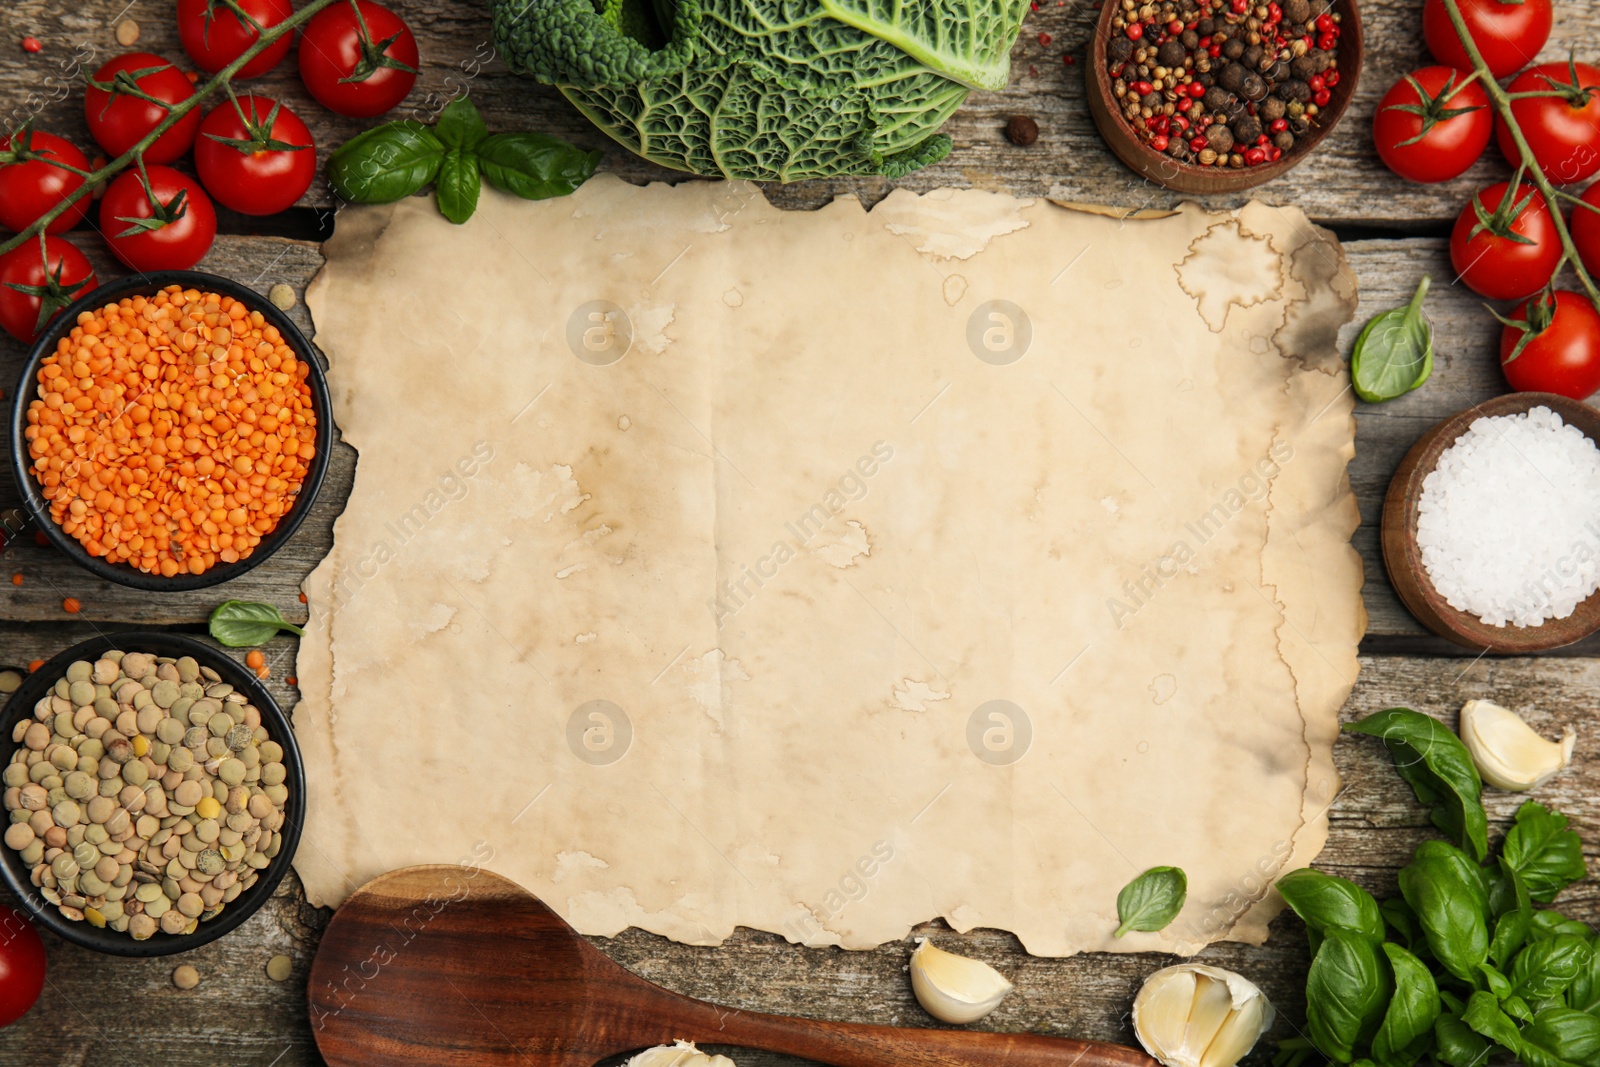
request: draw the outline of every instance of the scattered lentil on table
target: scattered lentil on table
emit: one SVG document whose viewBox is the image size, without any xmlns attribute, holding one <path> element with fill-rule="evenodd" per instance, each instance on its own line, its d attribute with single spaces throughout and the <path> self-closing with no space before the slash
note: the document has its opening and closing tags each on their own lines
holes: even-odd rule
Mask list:
<svg viewBox="0 0 1600 1067">
<path fill-rule="evenodd" d="M 273 285 L 269 291 L 269 299 L 273 305 L 281 310 L 287 311 L 293 309 L 297 303 L 297 299 L 294 289 L 286 284 L 280 283 Z"/>
<path fill-rule="evenodd" d="M 1314 128 L 1320 109 L 1327 106 L 1340 79 L 1337 56 L 1341 17 L 1325 0 L 1285 0 L 1256 5 L 1249 0 L 1179 0 L 1157 3 L 1122 0 L 1112 17 L 1106 57 L 1116 104 L 1134 132 L 1151 147 L 1184 164 L 1241 168 L 1276 161 Z"/>
<path fill-rule="evenodd" d="M 77 660 L 12 732 L 17 747 L 0 776 L 7 819 L 4 841 L 31 867 L 31 881 L 66 918 L 148 939 L 158 931 L 173 935 L 191 932 L 252 886 L 281 849 L 287 790 L 282 748 L 261 725 L 261 713 L 213 669 L 192 659 L 110 651 L 97 661 Z"/>
<path fill-rule="evenodd" d="M 181 990 L 191 990 L 197 987 L 200 981 L 200 975 L 195 967 L 185 964 L 175 968 L 171 976 L 174 986 Z"/>
<path fill-rule="evenodd" d="M 316 419 L 306 379 L 310 370 L 262 315 L 232 298 L 171 286 L 148 298 L 139 295 L 79 316 L 77 324 L 44 361 L 37 375 L 38 396 L 27 409 L 29 453 L 53 519 L 92 555 L 166 577 L 202 574 L 218 564 L 246 559 L 292 507 L 315 454 Z"/>
<path fill-rule="evenodd" d="M 125 19 L 116 26 L 115 35 L 118 44 L 124 47 L 129 47 L 137 43 L 141 36 L 141 28 L 138 22 L 131 19 Z"/>
<path fill-rule="evenodd" d="M 287 980 L 292 972 L 292 960 L 286 955 L 279 954 L 272 957 L 266 965 L 266 973 L 268 978 L 275 982 L 281 982 Z"/>
<path fill-rule="evenodd" d="M 1014 115 L 1008 121 L 1006 128 L 1006 137 L 1014 144 L 1018 146 L 1029 146 L 1037 142 L 1039 131 L 1037 121 L 1026 115 Z"/>
<path fill-rule="evenodd" d="M 21 686 L 22 676 L 19 672 L 12 670 L 2 670 L 0 674 L 0 696 L 9 696 Z"/>
</svg>

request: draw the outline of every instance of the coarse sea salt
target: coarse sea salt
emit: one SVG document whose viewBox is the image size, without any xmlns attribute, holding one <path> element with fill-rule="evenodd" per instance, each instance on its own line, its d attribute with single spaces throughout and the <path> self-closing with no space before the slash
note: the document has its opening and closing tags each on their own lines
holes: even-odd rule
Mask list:
<svg viewBox="0 0 1600 1067">
<path fill-rule="evenodd" d="M 1600 588 L 1600 448 L 1547 407 L 1537 406 L 1525 414 L 1478 418 L 1441 456 L 1434 471 L 1425 478 L 1419 502 L 1417 538 L 1426 572 L 1435 589 L 1453 608 L 1475 615 L 1488 625 L 1529 627 L 1571 615 L 1578 604 Z"/>
</svg>

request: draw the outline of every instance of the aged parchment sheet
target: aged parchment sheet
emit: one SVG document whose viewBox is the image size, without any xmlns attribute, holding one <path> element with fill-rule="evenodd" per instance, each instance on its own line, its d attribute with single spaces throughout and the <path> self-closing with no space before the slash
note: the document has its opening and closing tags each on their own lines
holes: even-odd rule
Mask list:
<svg viewBox="0 0 1600 1067">
<path fill-rule="evenodd" d="M 1269 880 L 1319 852 L 1337 779 L 1330 754 L 1365 622 L 1346 465 L 1353 453 L 1353 401 L 1334 335 L 1354 309 L 1354 282 L 1337 244 L 1290 208 L 1121 220 L 986 192 L 894 193 L 870 212 L 849 199 L 815 212 L 779 212 L 749 185 L 702 183 L 637 188 L 599 176 L 570 198 L 530 204 L 490 194 L 469 224 L 452 227 L 426 199 L 345 213 L 309 300 L 331 368 L 338 424 L 361 458 L 333 552 L 308 582 L 313 625 L 300 653 L 296 731 L 308 762 L 309 816 L 296 864 L 314 903 L 336 904 L 368 877 L 415 862 L 477 862 L 521 882 L 587 934 L 633 926 L 708 945 L 746 924 L 813 944 L 872 947 L 929 918 L 1011 930 L 1037 955 L 1096 949 L 1194 951 L 1218 937 L 1260 941 L 1277 906 Z M 1169 930 L 1112 941 L 1118 888 L 1158 863 L 1187 869 L 1190 903 Z"/>
</svg>

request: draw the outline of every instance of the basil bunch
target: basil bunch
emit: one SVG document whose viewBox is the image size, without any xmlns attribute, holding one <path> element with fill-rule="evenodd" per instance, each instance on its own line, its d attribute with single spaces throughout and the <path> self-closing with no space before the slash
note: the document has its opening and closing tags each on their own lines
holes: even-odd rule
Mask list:
<svg viewBox="0 0 1600 1067">
<path fill-rule="evenodd" d="M 462 224 L 477 210 L 482 180 L 524 199 L 537 200 L 570 194 L 594 173 L 602 153 L 583 151 L 559 139 L 538 133 L 489 133 L 476 107 L 464 96 L 446 105 L 433 128 L 413 120 L 398 120 L 364 131 L 333 152 L 326 171 L 334 191 L 346 201 L 368 204 L 391 203 L 413 195 L 432 183 L 441 213 L 453 223 Z"/>
<path fill-rule="evenodd" d="M 1393 708 L 1346 726 L 1346 730 L 1384 739 L 1398 770 L 1452 841 L 1426 840 L 1399 874 L 1400 897 L 1379 903 L 1355 883 L 1310 869 L 1292 872 L 1277 883 L 1283 898 L 1308 926 L 1313 955 L 1306 988 L 1308 1037 L 1280 1042 L 1274 1067 L 1294 1067 L 1323 1060 L 1360 1067 L 1481 1067 L 1497 1047 L 1532 1067 L 1600 1067 L 1600 945 L 1592 928 L 1545 907 L 1563 888 L 1587 876 L 1580 841 L 1565 817 L 1531 800 L 1523 804 L 1496 857 L 1490 859 L 1479 776 L 1461 740 L 1434 719 L 1409 709 Z"/>
</svg>

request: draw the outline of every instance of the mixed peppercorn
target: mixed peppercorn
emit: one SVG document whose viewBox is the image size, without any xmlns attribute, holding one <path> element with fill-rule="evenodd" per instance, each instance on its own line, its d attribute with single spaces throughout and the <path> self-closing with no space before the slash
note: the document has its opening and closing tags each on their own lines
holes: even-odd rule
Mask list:
<svg viewBox="0 0 1600 1067">
<path fill-rule="evenodd" d="M 1341 18 L 1326 0 L 1284 0 L 1256 5 L 1249 0 L 1182 0 L 1154 3 L 1137 0 L 1113 0 L 1121 5 L 1111 18 L 1107 58 L 1116 105 L 1143 142 L 1184 164 L 1241 168 L 1277 161 L 1314 127 L 1340 78 L 1337 57 Z"/>
</svg>

